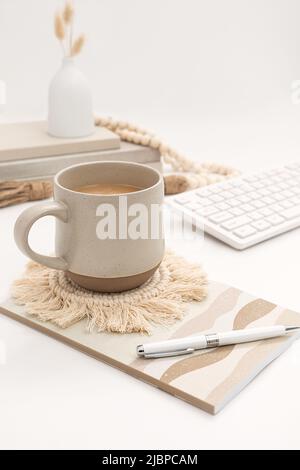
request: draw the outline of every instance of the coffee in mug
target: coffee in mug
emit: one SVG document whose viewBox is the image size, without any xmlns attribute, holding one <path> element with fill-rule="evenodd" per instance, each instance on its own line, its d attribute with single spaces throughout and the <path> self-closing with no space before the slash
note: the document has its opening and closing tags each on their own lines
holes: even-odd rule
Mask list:
<svg viewBox="0 0 300 470">
<path fill-rule="evenodd" d="M 128 193 L 135 192 L 141 190 L 141 188 L 135 186 L 124 184 L 102 183 L 96 184 L 91 184 L 80 186 L 76 189 L 76 191 L 89 194 L 112 195 L 126 194 Z"/>
<path fill-rule="evenodd" d="M 162 176 L 158 171 L 144 165 L 124 162 L 107 162 L 103 161 L 76 165 L 65 169 L 58 173 L 54 180 L 54 201 L 43 202 L 28 208 L 18 218 L 15 225 L 15 239 L 20 250 L 33 260 L 48 267 L 65 271 L 68 277 L 81 287 L 101 292 L 119 292 L 135 288 L 149 280 L 160 264 L 164 255 L 164 240 L 161 209 L 164 195 L 164 188 Z M 29 246 L 28 237 L 32 225 L 40 218 L 49 215 L 56 217 L 55 257 L 38 254 Z"/>
</svg>

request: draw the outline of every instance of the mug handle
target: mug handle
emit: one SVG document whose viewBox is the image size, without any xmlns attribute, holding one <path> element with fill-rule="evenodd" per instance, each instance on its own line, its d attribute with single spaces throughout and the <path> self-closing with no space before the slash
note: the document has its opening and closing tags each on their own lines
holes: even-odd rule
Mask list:
<svg viewBox="0 0 300 470">
<path fill-rule="evenodd" d="M 45 216 L 54 216 L 66 223 L 68 219 L 68 211 L 67 206 L 59 202 L 54 201 L 50 201 L 44 203 L 32 206 L 22 212 L 15 223 L 14 234 L 15 241 L 19 249 L 32 260 L 53 269 L 63 270 L 67 270 L 68 266 L 66 260 L 61 257 L 46 256 L 33 251 L 29 245 L 28 238 L 31 227 L 37 220 Z"/>
</svg>

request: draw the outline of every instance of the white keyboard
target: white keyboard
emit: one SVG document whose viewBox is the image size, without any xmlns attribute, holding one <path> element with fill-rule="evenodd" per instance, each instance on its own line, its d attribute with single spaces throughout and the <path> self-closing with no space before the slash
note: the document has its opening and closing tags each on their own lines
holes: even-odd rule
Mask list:
<svg viewBox="0 0 300 470">
<path fill-rule="evenodd" d="M 235 248 L 241 250 L 297 227 L 300 226 L 300 162 L 275 169 L 237 178 L 166 198 L 168 203 L 174 208 L 183 212 L 189 216 L 195 218 L 195 222 L 198 227 L 203 229 L 208 233 Z"/>
</svg>

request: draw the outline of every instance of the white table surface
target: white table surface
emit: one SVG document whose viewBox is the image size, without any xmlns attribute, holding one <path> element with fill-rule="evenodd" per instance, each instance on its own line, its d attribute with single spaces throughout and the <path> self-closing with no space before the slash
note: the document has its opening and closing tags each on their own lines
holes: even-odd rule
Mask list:
<svg viewBox="0 0 300 470">
<path fill-rule="evenodd" d="M 296 343 L 261 374 L 217 416 L 211 416 L 186 403 L 91 358 L 10 319 L 0 315 L 0 448 L 41 448 L 160 449 L 271 448 L 300 448 L 300 374 L 300 342 Z M 299 283 L 300 251 L 299 246 L 300 228 L 242 252 L 236 251 L 208 236 L 203 243 L 193 243 L 184 247 L 187 256 L 201 261 L 210 277 L 233 285 L 300 312 Z M 223 153 L 226 162 L 246 170 L 289 162 L 297 158 L 300 141 L 296 120 L 293 127 L 281 124 L 225 127 L 202 129 L 203 140 L 191 140 L 191 135 L 197 136 L 197 126 L 179 134 L 165 126 L 165 132 L 182 146 L 188 142 L 188 149 L 202 155 L 206 151 L 206 159 L 224 161 L 216 156 Z M 0 210 L 0 300 L 6 296 L 11 281 L 21 273 L 25 259 L 17 250 L 13 241 L 13 227 L 16 217 L 28 204 Z M 32 235 L 32 243 L 36 249 L 45 252 L 52 251 L 53 225 L 51 219 L 45 218 L 35 225 Z M 288 141 L 290 151 L 284 152 Z"/>
</svg>

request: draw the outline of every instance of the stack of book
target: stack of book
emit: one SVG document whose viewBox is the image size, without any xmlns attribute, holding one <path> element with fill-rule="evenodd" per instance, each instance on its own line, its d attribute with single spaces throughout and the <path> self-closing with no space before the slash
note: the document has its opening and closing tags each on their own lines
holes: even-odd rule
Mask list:
<svg viewBox="0 0 300 470">
<path fill-rule="evenodd" d="M 66 167 L 74 164 L 95 161 L 107 160 L 112 161 L 127 161 L 146 164 L 161 171 L 161 159 L 158 151 L 150 148 L 120 141 L 119 137 L 107 129 L 96 127 L 93 135 L 84 138 L 72 139 L 54 138 L 47 133 L 47 125 L 45 121 L 38 121 L 34 122 L 10 123 L 0 125 L 0 180 L 22 179 L 43 179 L 53 177 L 57 172 Z"/>
</svg>

